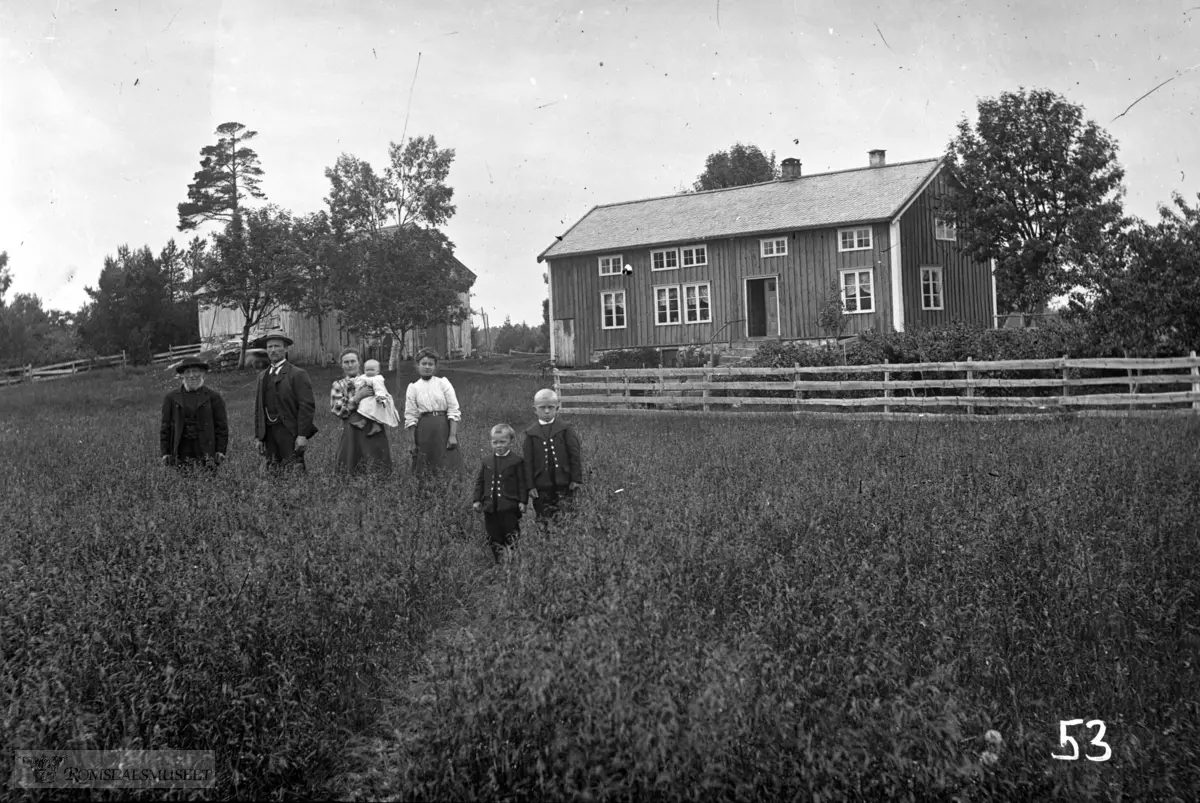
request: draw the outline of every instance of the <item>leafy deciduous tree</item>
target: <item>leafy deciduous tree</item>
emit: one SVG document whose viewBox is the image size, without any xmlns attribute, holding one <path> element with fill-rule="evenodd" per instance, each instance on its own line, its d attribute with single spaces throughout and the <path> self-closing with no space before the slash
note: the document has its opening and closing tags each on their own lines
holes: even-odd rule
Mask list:
<svg viewBox="0 0 1200 803">
<path fill-rule="evenodd" d="M 768 157 L 761 149 L 754 145 L 745 145 L 739 142 L 728 149 L 711 154 L 707 157 L 704 170 L 693 185 L 694 191 L 702 191 L 753 184 L 775 180 L 780 176 L 774 151 Z"/>
<path fill-rule="evenodd" d="M 188 200 L 178 205 L 179 231 L 193 230 L 205 221 L 224 221 L 230 224 L 242 208 L 241 201 L 246 198 L 265 198 L 260 188 L 262 173 L 257 153 L 245 144 L 257 136 L 257 132 L 248 130 L 238 122 L 226 122 L 217 127 L 218 140 L 216 144 L 203 147 L 201 151 L 201 165 L 188 188 Z"/>
<path fill-rule="evenodd" d="M 403 228 L 389 228 L 372 237 L 365 237 L 348 243 L 344 269 L 337 274 L 336 304 L 344 327 L 363 336 L 391 335 L 394 343 L 403 342 L 406 332 L 440 323 L 459 324 L 470 314 L 459 295 L 470 290 L 471 278 L 459 271 L 452 244 L 440 231 L 411 225 Z"/>
<path fill-rule="evenodd" d="M 1076 292 L 1071 302 L 1075 311 L 1082 313 L 1089 326 L 1105 347 L 1150 356 L 1163 349 L 1177 353 L 1200 348 L 1200 206 L 1189 206 L 1183 197 L 1175 196 L 1173 202 L 1179 213 L 1163 205 L 1157 224 L 1141 221 L 1127 230 L 1102 254 L 1088 294 Z"/>
<path fill-rule="evenodd" d="M 298 281 L 286 287 L 280 301 L 290 309 L 315 319 L 318 329 L 319 352 L 326 354 L 324 323 L 336 309 L 334 279 L 344 263 L 344 251 L 338 243 L 327 212 L 321 211 L 295 219 L 292 229 L 292 236 L 297 261 L 294 267 Z"/>
<path fill-rule="evenodd" d="M 979 260 L 996 259 L 997 288 L 1003 310 L 1031 310 L 1079 283 L 1099 244 L 1122 225 L 1123 170 L 1116 161 L 1116 142 L 1092 121 L 1084 121 L 1082 108 L 1047 90 L 1022 90 L 1002 93 L 999 98 L 979 100 L 978 119 L 973 129 L 965 118 L 958 123 L 958 133 L 948 146 L 947 161 L 960 186 L 943 200 L 941 214 L 957 224 L 959 244 L 966 253 Z"/>
<path fill-rule="evenodd" d="M 246 213 L 244 220 L 241 214 L 236 215 L 224 231 L 215 235 L 214 256 L 211 260 L 200 291 L 203 297 L 216 306 L 239 310 L 243 317 L 241 362 L 244 362 L 250 331 L 281 306 L 283 299 L 300 297 L 303 278 L 295 268 L 302 261 L 293 238 L 293 221 L 289 212 L 270 205 Z"/>
</svg>

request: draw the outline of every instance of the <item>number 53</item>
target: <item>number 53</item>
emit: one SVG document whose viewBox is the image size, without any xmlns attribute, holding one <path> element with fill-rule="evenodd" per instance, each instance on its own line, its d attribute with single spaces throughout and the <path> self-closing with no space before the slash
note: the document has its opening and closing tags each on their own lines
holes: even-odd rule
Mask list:
<svg viewBox="0 0 1200 803">
<path fill-rule="evenodd" d="M 1060 721 L 1060 745 L 1070 744 L 1071 751 L 1069 755 L 1052 754 L 1052 758 L 1063 760 L 1077 760 L 1080 756 L 1078 744 L 1075 739 L 1068 735 L 1068 728 L 1085 723 L 1083 719 Z M 1096 757 L 1089 755 L 1085 757 L 1091 761 L 1102 762 L 1110 759 L 1112 752 L 1111 747 L 1103 741 L 1106 729 L 1105 723 L 1099 719 L 1086 722 L 1085 728 L 1098 727 L 1099 731 L 1089 743 L 1103 748 L 1104 752 L 1101 756 Z"/>
</svg>

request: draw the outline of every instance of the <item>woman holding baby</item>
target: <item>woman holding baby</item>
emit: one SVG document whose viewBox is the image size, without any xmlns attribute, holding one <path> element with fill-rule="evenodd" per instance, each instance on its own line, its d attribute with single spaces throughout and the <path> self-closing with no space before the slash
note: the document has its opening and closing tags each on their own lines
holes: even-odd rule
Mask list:
<svg viewBox="0 0 1200 803">
<path fill-rule="evenodd" d="M 334 382 L 331 391 L 331 411 L 344 422 L 337 451 L 336 465 L 338 471 L 353 474 L 371 473 L 391 474 L 392 468 L 390 448 L 386 428 L 398 426 L 399 420 L 392 397 L 388 394 L 376 360 L 370 360 L 363 364 L 358 349 L 348 348 L 342 352 L 340 361 L 345 377 Z"/>
</svg>

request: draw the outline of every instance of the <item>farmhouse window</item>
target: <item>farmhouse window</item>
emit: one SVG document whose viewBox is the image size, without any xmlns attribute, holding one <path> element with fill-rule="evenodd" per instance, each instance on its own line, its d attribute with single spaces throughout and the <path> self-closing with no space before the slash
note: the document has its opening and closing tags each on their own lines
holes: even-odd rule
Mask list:
<svg viewBox="0 0 1200 803">
<path fill-rule="evenodd" d="M 701 244 L 687 247 L 681 249 L 682 255 L 682 263 L 684 267 L 703 266 L 708 264 L 707 259 L 707 250 L 706 245 Z"/>
<path fill-rule="evenodd" d="M 929 310 L 943 310 L 942 271 L 941 267 L 922 267 L 921 275 L 922 309 Z"/>
<path fill-rule="evenodd" d="M 678 286 L 655 287 L 656 309 L 656 325 L 672 325 L 680 323 L 680 295 Z"/>
<path fill-rule="evenodd" d="M 666 249 L 662 250 L 651 251 L 652 271 L 665 270 L 678 268 L 679 264 L 678 259 L 678 249 Z"/>
<path fill-rule="evenodd" d="M 872 231 L 870 227 L 843 229 L 839 230 L 839 251 L 843 252 L 847 251 L 862 250 L 866 250 L 872 248 Z"/>
<path fill-rule="evenodd" d="M 952 223 L 935 217 L 935 239 L 939 240 L 956 241 L 957 237 L 956 226 Z"/>
<path fill-rule="evenodd" d="M 626 327 L 625 295 L 624 291 L 601 292 L 602 310 L 602 329 L 622 329 Z"/>
<path fill-rule="evenodd" d="M 874 311 L 873 298 L 872 272 L 868 270 L 841 271 L 841 282 L 844 308 L 847 314 L 868 313 Z"/>
<path fill-rule="evenodd" d="M 711 323 L 710 286 L 708 282 L 699 284 L 683 285 L 685 305 L 685 323 Z"/>
<path fill-rule="evenodd" d="M 618 275 L 622 273 L 622 255 L 617 255 L 605 256 L 599 257 L 599 275 Z"/>
<path fill-rule="evenodd" d="M 760 253 L 761 257 L 783 256 L 787 254 L 787 237 L 760 239 Z"/>
</svg>

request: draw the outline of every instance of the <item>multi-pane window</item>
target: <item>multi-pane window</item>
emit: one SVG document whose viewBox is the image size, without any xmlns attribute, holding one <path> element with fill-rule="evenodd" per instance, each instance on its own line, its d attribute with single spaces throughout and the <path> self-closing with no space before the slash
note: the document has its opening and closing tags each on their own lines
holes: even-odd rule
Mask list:
<svg viewBox="0 0 1200 803">
<path fill-rule="evenodd" d="M 952 223 L 940 218 L 935 218 L 935 239 L 953 241 L 957 240 L 956 226 Z"/>
<path fill-rule="evenodd" d="M 874 312 L 873 300 L 872 270 L 851 270 L 841 272 L 842 295 L 845 312 L 849 314 Z"/>
<path fill-rule="evenodd" d="M 599 275 L 617 275 L 622 273 L 622 255 L 599 256 Z"/>
<path fill-rule="evenodd" d="M 781 237 L 779 238 L 772 238 L 760 239 L 760 253 L 761 257 L 769 257 L 787 255 L 787 237 Z"/>
<path fill-rule="evenodd" d="M 711 322 L 710 285 L 707 283 L 683 285 L 685 312 L 684 319 L 686 323 L 704 323 Z"/>
<path fill-rule="evenodd" d="M 921 276 L 922 309 L 931 310 L 943 310 L 942 271 L 941 267 L 921 267 Z"/>
<path fill-rule="evenodd" d="M 601 292 L 602 312 L 602 329 L 618 329 L 626 327 L 625 291 L 620 291 Z"/>
<path fill-rule="evenodd" d="M 652 270 L 660 270 L 675 269 L 679 266 L 677 249 L 651 250 L 651 260 Z"/>
<path fill-rule="evenodd" d="M 671 325 L 680 323 L 680 288 L 677 286 L 655 287 L 656 313 L 656 325 Z"/>
<path fill-rule="evenodd" d="M 707 249 L 705 244 L 683 247 L 681 250 L 682 263 L 684 267 L 703 266 L 708 264 L 707 259 Z"/>
<path fill-rule="evenodd" d="M 872 248 L 872 231 L 870 227 L 843 229 L 839 230 L 839 251 L 865 250 Z"/>
</svg>

